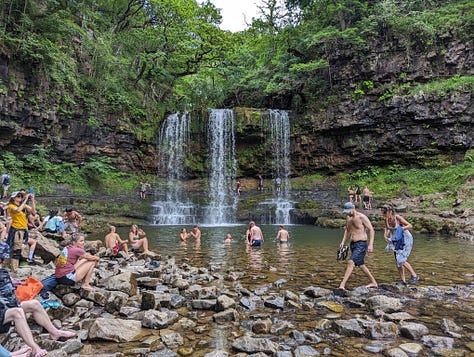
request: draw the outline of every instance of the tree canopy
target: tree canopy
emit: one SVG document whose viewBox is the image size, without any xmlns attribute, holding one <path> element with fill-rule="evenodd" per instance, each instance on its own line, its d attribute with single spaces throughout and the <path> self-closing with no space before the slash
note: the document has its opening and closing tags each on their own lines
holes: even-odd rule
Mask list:
<svg viewBox="0 0 474 357">
<path fill-rule="evenodd" d="M 291 108 L 309 108 L 341 90 L 340 84 L 334 81 L 333 67 L 336 54 L 345 51 L 350 58 L 363 58 L 373 38 L 396 38 L 407 50 L 420 47 L 437 49 L 446 33 L 463 40 L 472 40 L 474 17 L 472 0 L 452 0 L 261 0 L 259 4 L 260 14 L 245 31 L 233 33 L 219 29 L 221 18 L 219 11 L 210 1 L 182 0 L 4 0 L 0 6 L 0 54 L 30 81 L 28 97 L 40 107 L 66 115 L 80 114 L 90 125 L 107 124 L 107 120 L 113 120 L 135 132 L 144 139 L 151 140 L 165 113 L 178 110 L 203 109 L 210 107 L 237 106 Z M 17 78 L 2 78 L 0 94 L 16 87 L 11 85 Z"/>
</svg>

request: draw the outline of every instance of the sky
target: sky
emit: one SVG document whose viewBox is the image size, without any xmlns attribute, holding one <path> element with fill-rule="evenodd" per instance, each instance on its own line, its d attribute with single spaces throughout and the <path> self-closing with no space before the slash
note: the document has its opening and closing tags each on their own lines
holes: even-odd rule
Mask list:
<svg viewBox="0 0 474 357">
<path fill-rule="evenodd" d="M 233 32 L 241 31 L 247 28 L 245 21 L 250 23 L 253 17 L 257 17 L 258 9 L 255 4 L 260 0 L 211 0 L 217 8 L 221 9 L 222 20 L 221 27 L 224 30 L 229 30 Z"/>
</svg>

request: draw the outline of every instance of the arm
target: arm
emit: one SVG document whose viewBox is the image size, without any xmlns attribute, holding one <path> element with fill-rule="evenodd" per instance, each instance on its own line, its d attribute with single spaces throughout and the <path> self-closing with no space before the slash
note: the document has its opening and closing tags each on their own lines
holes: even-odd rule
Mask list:
<svg viewBox="0 0 474 357">
<path fill-rule="evenodd" d="M 373 247 L 375 232 L 373 227 L 369 219 L 369 218 L 364 215 L 365 216 L 361 216 L 362 220 L 363 223 L 366 229 L 369 230 L 369 238 L 368 251 L 369 253 L 373 252 Z"/>
<path fill-rule="evenodd" d="M 81 256 L 80 258 L 85 259 L 89 261 L 95 261 L 97 262 L 101 259 L 97 256 L 95 256 L 91 254 L 86 252 L 86 253 Z"/>
<path fill-rule="evenodd" d="M 342 240 L 340 244 L 340 248 L 342 248 L 345 244 L 347 238 L 350 237 L 349 221 L 347 217 L 346 220 L 346 226 Z"/>
<path fill-rule="evenodd" d="M 396 215 L 396 218 L 399 223 L 403 228 L 404 231 L 412 229 L 412 225 L 401 216 L 400 215 Z"/>
</svg>

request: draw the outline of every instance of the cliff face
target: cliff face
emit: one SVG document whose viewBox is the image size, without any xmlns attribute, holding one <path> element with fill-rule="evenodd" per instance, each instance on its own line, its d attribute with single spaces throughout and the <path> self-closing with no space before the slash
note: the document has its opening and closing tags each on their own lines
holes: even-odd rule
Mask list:
<svg viewBox="0 0 474 357">
<path fill-rule="evenodd" d="M 102 126 L 91 126 L 79 106 L 72 115 L 64 115 L 43 106 L 36 105 L 27 91 L 32 85 L 23 73 L 19 72 L 17 68 L 4 58 L 0 57 L 0 79 L 8 89 L 8 95 L 0 92 L 0 147 L 21 157 L 29 153 L 35 144 L 40 144 L 51 147 L 54 158 L 57 162 L 72 162 L 79 165 L 88 159 L 95 156 L 106 156 L 112 158 L 117 168 L 126 171 L 132 171 L 141 170 L 151 172 L 156 171 L 156 158 L 154 146 L 140 141 L 131 131 L 123 128 L 111 117 L 103 122 Z M 15 81 L 10 80 L 14 77 Z"/>
<path fill-rule="evenodd" d="M 353 170 L 390 163 L 421 164 L 425 159 L 440 156 L 455 161 L 462 158 L 466 150 L 473 147 L 474 129 L 472 87 L 461 87 L 441 93 L 424 90 L 411 94 L 414 83 L 426 83 L 432 80 L 450 78 L 456 75 L 474 75 L 473 43 L 461 43 L 455 40 L 446 40 L 443 53 L 425 51 L 411 52 L 397 43 L 373 43 L 365 56 L 354 57 L 350 48 L 336 50 L 330 59 L 331 71 L 324 74 L 336 88 L 344 88 L 330 104 L 311 109 L 298 108 L 292 112 L 291 156 L 292 176 L 315 172 L 332 173 L 342 170 Z M 112 157 L 120 171 L 156 173 L 159 160 L 154 143 L 143 142 L 133 132 L 133 128 L 118 124 L 117 113 L 109 113 L 109 119 L 100 127 L 89 124 L 79 107 L 73 114 L 65 115 L 36 104 L 25 94 L 31 86 L 30 79 L 5 58 L 0 58 L 0 79 L 7 90 L 0 91 L 0 147 L 21 156 L 28 153 L 35 144 L 51 145 L 56 160 L 79 164 L 96 154 Z M 238 114 L 236 140 L 241 175 L 257 175 L 267 166 L 268 148 L 262 148 L 262 135 L 258 114 L 254 117 Z M 203 175 L 205 156 L 198 160 L 202 171 L 189 168 L 193 176 Z M 205 153 L 202 147 L 206 145 L 205 134 L 196 132 L 201 150 L 192 151 Z"/>
<path fill-rule="evenodd" d="M 337 102 L 323 109 L 295 118 L 295 122 L 300 129 L 293 135 L 292 158 L 295 174 L 318 170 L 332 172 L 341 170 L 365 168 L 369 165 L 381 165 L 395 163 L 420 165 L 428 158 L 432 159 L 439 155 L 454 161 L 462 158 L 466 150 L 473 147 L 474 133 L 472 86 L 460 87 L 452 91 L 444 89 L 433 91 L 427 86 L 420 91 L 411 92 L 416 83 L 427 83 L 433 80 L 451 78 L 456 75 L 474 75 L 474 54 L 472 43 L 461 43 L 455 40 L 447 40 L 442 54 L 434 51 L 411 53 L 395 42 L 370 44 L 371 50 L 363 61 L 350 56 L 349 50 L 334 53 L 331 62 L 334 66 L 332 81 L 340 87 L 352 88 L 352 92 L 339 97 Z"/>
</svg>

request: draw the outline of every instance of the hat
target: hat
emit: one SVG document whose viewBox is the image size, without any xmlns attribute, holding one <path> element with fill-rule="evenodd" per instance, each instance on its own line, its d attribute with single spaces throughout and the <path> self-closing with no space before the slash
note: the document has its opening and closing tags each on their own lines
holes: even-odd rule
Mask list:
<svg viewBox="0 0 474 357">
<path fill-rule="evenodd" d="M 10 258 L 10 248 L 8 244 L 4 242 L 0 242 L 0 259 L 6 259 Z"/>
<path fill-rule="evenodd" d="M 352 211 L 355 207 L 355 205 L 351 202 L 347 202 L 344 204 L 344 208 L 343 213 L 348 213 Z"/>
<path fill-rule="evenodd" d="M 21 191 L 15 191 L 11 194 L 10 198 L 13 198 L 17 196 L 20 192 Z"/>
</svg>

